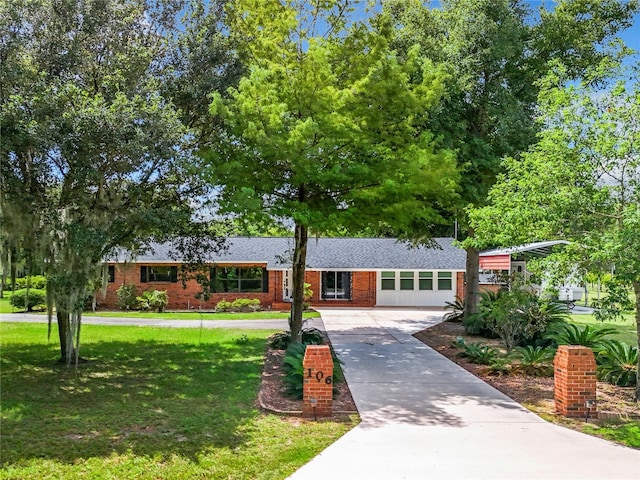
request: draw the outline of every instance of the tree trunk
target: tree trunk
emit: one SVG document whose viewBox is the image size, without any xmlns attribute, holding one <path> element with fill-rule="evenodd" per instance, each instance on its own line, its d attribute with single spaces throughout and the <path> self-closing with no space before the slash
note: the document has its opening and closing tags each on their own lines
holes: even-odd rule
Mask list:
<svg viewBox="0 0 640 480">
<path fill-rule="evenodd" d="M 640 349 L 640 280 L 633 282 L 633 286 L 635 294 L 635 305 L 636 309 L 635 314 L 638 345 Z M 640 355 L 638 355 L 638 360 L 637 369 L 635 397 L 636 402 L 640 402 Z"/>
<path fill-rule="evenodd" d="M 58 325 L 58 329 L 60 344 L 60 356 L 59 363 L 64 363 L 69 366 L 74 362 L 86 362 L 85 359 L 76 356 L 78 352 L 77 351 L 74 342 L 78 342 L 77 338 L 73 338 L 71 326 L 71 314 L 58 308 L 57 307 L 56 314 Z M 78 338 L 79 336 L 79 330 L 75 332 Z M 78 324 L 77 329 L 80 329 Z"/>
<path fill-rule="evenodd" d="M 70 330 L 70 316 L 69 312 L 65 312 L 57 308 L 56 314 L 58 325 L 58 329 L 60 344 L 60 351 L 61 355 L 59 361 L 61 363 L 67 363 L 68 341 L 68 337 Z"/>
<path fill-rule="evenodd" d="M 9 263 L 8 262 L 4 257 L 2 260 L 2 272 L 0 280 L 0 299 L 4 299 L 4 292 L 6 288 L 7 275 L 6 268 L 5 266 Z"/>
<path fill-rule="evenodd" d="M 479 250 L 475 248 L 467 248 L 466 251 L 467 255 L 466 262 L 466 283 L 464 293 L 465 291 L 465 309 L 464 313 L 465 319 L 476 313 L 478 309 L 479 295 Z"/>
<path fill-rule="evenodd" d="M 292 270 L 292 279 L 293 299 L 291 309 L 291 318 L 290 322 L 291 342 L 301 342 L 302 338 L 303 311 L 304 309 L 304 286 L 306 263 L 308 236 L 308 231 L 307 227 L 296 223 L 295 228 L 295 241 Z"/>
</svg>

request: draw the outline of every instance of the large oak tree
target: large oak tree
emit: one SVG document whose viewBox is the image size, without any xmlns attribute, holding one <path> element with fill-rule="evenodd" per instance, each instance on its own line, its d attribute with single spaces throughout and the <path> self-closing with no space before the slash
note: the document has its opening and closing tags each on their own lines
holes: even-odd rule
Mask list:
<svg viewBox="0 0 640 480">
<path fill-rule="evenodd" d="M 0 3 L 0 161 L 1 165 L 0 230 L 4 263 L 14 265 L 21 261 L 29 272 L 43 272 L 47 275 L 48 307 L 56 309 L 62 361 L 78 361 L 82 309 L 93 286 L 101 284 L 103 260 L 117 247 L 137 248 L 154 234 L 163 235 L 190 221 L 192 186 L 187 182 L 191 177 L 185 169 L 188 152 L 184 140 L 195 136 L 184 125 L 185 116 L 174 107 L 172 99 L 188 107 L 189 100 L 182 101 L 190 70 L 174 63 L 175 39 L 182 36 L 176 22 L 185 2 L 178 0 L 37 0 L 10 0 Z M 172 75 L 172 88 L 161 88 L 168 75 Z M 209 58 L 214 59 L 213 46 L 209 45 Z M 163 94 L 170 90 L 174 98 Z"/>
<path fill-rule="evenodd" d="M 220 201 L 225 211 L 254 215 L 257 211 L 278 219 L 289 219 L 295 226 L 295 247 L 292 258 L 293 278 L 291 337 L 298 342 L 301 334 L 306 252 L 309 228 L 318 233 L 344 227 L 347 231 L 382 222 L 401 230 L 419 224 L 426 235 L 440 220 L 441 207 L 451 201 L 457 181 L 455 163 L 450 152 L 440 149 L 430 132 L 419 129 L 443 93 L 444 73 L 427 61 L 421 61 L 416 48 L 401 61 L 390 48 L 390 25 L 386 23 L 347 25 L 348 1 L 321 1 L 270 0 L 261 2 L 238 0 L 231 3 L 231 32 L 245 41 L 242 53 L 248 72 L 226 98 L 216 95 L 210 111 L 225 124 L 228 135 L 225 141 L 203 153 L 209 169 L 211 183 L 220 186 Z"/>
<path fill-rule="evenodd" d="M 536 144 L 517 158 L 507 158 L 504 163 L 505 173 L 499 176 L 489 195 L 490 205 L 472 213 L 472 220 L 480 239 L 491 244 L 510 245 L 561 237 L 575 243 L 563 252 L 577 261 L 586 258 L 594 269 L 601 265 L 614 269 L 616 278 L 632 286 L 635 292 L 636 320 L 639 344 L 640 339 L 640 87 L 637 82 L 628 84 L 625 79 L 599 89 L 588 82 L 580 86 L 567 86 L 568 80 L 565 68 L 558 67 L 558 71 L 548 76 L 541 94 L 542 116 L 539 120 L 542 129 Z M 636 400 L 640 400 L 640 380 L 636 387 Z M 629 78 L 637 79 L 637 68 Z"/>
<path fill-rule="evenodd" d="M 610 0 L 595 2 L 587 0 L 560 0 L 551 11 L 541 7 L 536 10 L 527 0 L 443 0 L 434 5 L 418 0 L 385 1 L 382 14 L 391 17 L 396 27 L 394 46 L 399 52 L 408 51 L 416 44 L 421 45 L 423 54 L 436 63 L 445 65 L 451 74 L 447 79 L 444 101 L 437 115 L 432 115 L 426 128 L 443 136 L 444 145 L 455 151 L 461 173 L 461 200 L 451 213 L 451 224 L 456 220 L 463 231 L 459 238 L 467 238 L 464 245 L 467 252 L 465 304 L 467 316 L 474 313 L 478 300 L 479 242 L 474 241 L 474 233 L 466 214 L 468 207 L 481 207 L 486 204 L 488 192 L 501 170 L 501 158 L 524 151 L 534 142 L 538 126 L 534 121 L 538 98 L 539 82 L 548 73 L 551 60 L 564 63 L 569 78 L 578 79 L 591 67 L 607 59 L 617 59 L 627 51 L 615 38 L 618 33 L 631 25 L 633 16 L 638 10 L 638 1 Z"/>
</svg>

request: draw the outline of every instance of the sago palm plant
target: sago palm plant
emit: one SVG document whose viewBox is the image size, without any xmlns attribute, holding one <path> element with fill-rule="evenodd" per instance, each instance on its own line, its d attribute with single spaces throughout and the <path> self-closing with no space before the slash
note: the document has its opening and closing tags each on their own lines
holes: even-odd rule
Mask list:
<svg viewBox="0 0 640 480">
<path fill-rule="evenodd" d="M 552 328 L 551 332 L 546 335 L 546 337 L 553 340 L 559 345 L 580 345 L 595 349 L 600 347 L 606 336 L 616 332 L 614 328 L 609 327 L 597 328 L 593 328 L 588 325 L 582 327 L 572 324 L 565 323 Z"/>
<path fill-rule="evenodd" d="M 550 348 L 535 347 L 531 345 L 527 345 L 526 347 L 516 347 L 516 355 L 519 361 L 519 364 L 516 368 L 516 370 L 525 374 L 535 376 L 551 376 L 553 373 L 553 359 L 555 354 L 555 350 Z"/>
<path fill-rule="evenodd" d="M 602 344 L 598 351 L 597 357 L 598 365 L 598 378 L 614 385 L 627 387 L 636 385 L 637 377 L 638 348 L 617 340 L 605 340 Z"/>
</svg>

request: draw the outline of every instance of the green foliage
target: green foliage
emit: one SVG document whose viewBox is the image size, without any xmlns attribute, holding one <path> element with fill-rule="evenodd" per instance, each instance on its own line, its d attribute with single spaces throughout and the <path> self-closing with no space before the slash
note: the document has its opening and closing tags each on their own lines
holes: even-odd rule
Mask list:
<svg viewBox="0 0 640 480">
<path fill-rule="evenodd" d="M 133 284 L 123 284 L 117 289 L 116 294 L 117 297 L 116 302 L 117 307 L 122 310 L 133 310 L 138 307 L 138 303 L 136 290 L 136 286 Z"/>
<path fill-rule="evenodd" d="M 3 41 L 0 77 L 1 179 L 2 184 L 0 234 L 2 248 L 12 252 L 11 262 L 25 262 L 30 271 L 41 271 L 47 276 L 50 307 L 54 307 L 63 330 L 59 335 L 61 355 L 69 364 L 78 352 L 81 331 L 78 321 L 90 284 L 100 284 L 104 259 L 123 247 L 136 252 L 155 235 L 159 237 L 175 234 L 192 218 L 193 198 L 201 195 L 184 140 L 192 138 L 170 98 L 163 97 L 162 84 L 166 70 L 176 74 L 167 64 L 179 26 L 180 0 L 145 1 L 141 0 L 61 1 L 48 0 L 34 1 L 11 0 L 0 2 L 0 31 L 13 33 Z"/>
<path fill-rule="evenodd" d="M 627 387 L 636 385 L 637 378 L 638 348 L 616 340 L 605 340 L 600 343 L 597 352 L 597 363 L 598 361 L 597 373 L 600 380 L 606 381 L 614 385 Z"/>
<path fill-rule="evenodd" d="M 309 308 L 310 306 L 310 301 L 313 295 L 313 290 L 309 287 L 311 287 L 311 284 L 305 282 L 304 285 L 304 290 L 303 297 L 304 301 L 303 305 L 305 310 Z"/>
<path fill-rule="evenodd" d="M 595 349 L 600 347 L 606 336 L 616 332 L 614 328 L 609 327 L 595 328 L 588 325 L 582 327 L 572 324 L 563 323 L 555 326 L 546 334 L 546 337 L 552 340 L 558 345 L 580 345 Z"/>
<path fill-rule="evenodd" d="M 260 300 L 256 298 L 252 299 L 242 298 L 238 298 L 231 302 L 230 307 L 232 311 L 250 311 L 254 312 L 260 309 Z"/>
<path fill-rule="evenodd" d="M 234 344 L 239 345 L 246 345 L 250 343 L 250 341 L 249 337 L 245 334 L 244 334 L 239 337 L 234 339 Z"/>
<path fill-rule="evenodd" d="M 140 309 L 145 311 L 153 309 L 158 313 L 162 313 L 166 307 L 169 301 L 168 293 L 166 290 L 162 291 L 158 290 L 148 290 L 143 292 L 141 296 L 136 297 L 137 302 Z"/>
<path fill-rule="evenodd" d="M 46 277 L 42 275 L 31 276 L 18 278 L 15 279 L 15 290 L 24 289 L 28 287 L 40 290 L 44 290 L 46 287 Z"/>
<path fill-rule="evenodd" d="M 466 343 L 463 337 L 458 336 L 455 341 L 452 342 L 452 346 L 459 348 L 463 348 Z"/>
<path fill-rule="evenodd" d="M 228 29 L 225 7 L 230 0 L 190 0 L 186 2 L 179 0 L 176 4 L 184 15 L 181 18 L 181 28 L 175 33 L 166 56 L 167 64 L 163 63 L 161 75 L 163 80 L 162 91 L 178 109 L 182 123 L 189 126 L 192 134 L 192 145 L 201 149 L 209 147 L 220 125 L 212 121 L 209 111 L 210 96 L 212 92 L 225 92 L 229 86 L 236 85 L 243 71 L 242 59 L 237 54 L 232 36 L 224 31 Z M 264 225 L 252 226 L 243 229 L 241 225 L 235 225 L 231 231 L 225 233 L 229 236 L 261 236 L 268 230 Z"/>
<path fill-rule="evenodd" d="M 438 9 L 426 2 L 403 0 L 384 2 L 381 15 L 395 27 L 393 45 L 399 52 L 407 52 L 416 44 L 421 46 L 421 53 L 435 62 L 447 65 L 452 74 L 446 81 L 448 96 L 442 107 L 430 120 L 442 135 L 444 144 L 457 150 L 459 164 L 465 169 L 461 181 L 461 205 L 486 205 L 488 191 L 501 171 L 501 158 L 523 151 L 536 140 L 535 135 L 540 126 L 534 122 L 538 93 L 543 85 L 540 81 L 548 72 L 553 59 L 567 66 L 570 79 L 582 78 L 589 68 L 600 64 L 603 59 L 613 60 L 624 51 L 620 43 L 612 41 L 618 33 L 633 24 L 633 15 L 639 10 L 636 2 L 614 1 L 601 2 L 565 1 L 553 9 L 532 9 L 527 3 L 506 0 L 441 2 Z M 456 211 L 456 215 L 465 225 L 466 221 Z"/>
<path fill-rule="evenodd" d="M 321 345 L 325 343 L 324 336 L 322 332 L 316 328 L 307 328 L 303 329 L 302 334 L 302 339 L 304 344 L 309 345 Z"/>
<path fill-rule="evenodd" d="M 284 380 L 288 387 L 289 393 L 297 398 L 302 398 L 303 394 L 304 374 L 303 362 L 306 349 L 306 345 L 302 343 L 290 343 L 286 349 L 283 360 L 283 364 L 285 372 Z"/>
<path fill-rule="evenodd" d="M 446 302 L 445 309 L 450 311 L 444 315 L 444 321 L 459 322 L 464 318 L 465 305 L 464 300 L 457 296 L 454 302 Z"/>
<path fill-rule="evenodd" d="M 290 219 L 295 226 L 295 243 L 292 256 L 293 282 L 292 334 L 299 341 L 304 305 L 304 274 L 309 228 L 319 234 L 341 228 L 351 231 L 374 225 L 384 226 L 399 236 L 420 229 L 428 237 L 434 224 L 444 223 L 441 208 L 457 196 L 455 189 L 458 173 L 452 151 L 442 148 L 437 137 L 425 128 L 425 121 L 444 95 L 445 70 L 420 57 L 416 48 L 401 58 L 390 45 L 390 30 L 383 24 L 351 23 L 347 17 L 350 1 L 296 2 L 237 0 L 230 3 L 230 31 L 238 39 L 240 56 L 247 59 L 247 70 L 237 87 L 212 95 L 211 112 L 225 129 L 225 134 L 215 136 L 221 145 L 203 152 L 208 179 L 219 189 L 221 211 L 247 216 L 263 215 L 280 219 Z"/>
<path fill-rule="evenodd" d="M 43 309 L 46 303 L 46 291 L 32 288 L 28 290 L 24 289 L 14 291 L 10 298 L 10 302 L 12 306 L 30 311 L 34 310 L 37 307 Z"/>
<path fill-rule="evenodd" d="M 499 353 L 498 350 L 492 347 L 478 343 L 465 344 L 463 346 L 463 351 L 459 353 L 459 356 L 469 359 L 472 363 L 487 365 L 489 365 L 498 357 Z"/>
<path fill-rule="evenodd" d="M 319 330 L 315 328 L 302 328 L 302 343 L 306 345 L 323 345 L 325 342 L 323 333 Z M 291 341 L 291 333 L 287 331 L 288 332 L 280 332 L 269 337 L 269 346 L 274 349 L 283 350 L 287 349 Z"/>
<path fill-rule="evenodd" d="M 490 291 L 481 292 L 480 296 L 481 300 L 476 313 L 467 316 L 463 318 L 463 323 L 466 333 L 473 335 L 481 335 L 490 338 L 496 336 L 488 326 L 485 320 L 491 315 L 492 307 L 501 297 L 505 292 L 503 289 L 496 292 L 489 290 Z"/>
<path fill-rule="evenodd" d="M 485 315 L 481 312 L 477 312 L 474 314 L 468 315 L 465 317 L 463 317 L 463 323 L 466 333 L 470 335 L 478 335 L 483 336 L 487 338 L 495 338 L 496 336 L 488 327 L 485 320 Z"/>
<path fill-rule="evenodd" d="M 568 314 L 565 306 L 552 300 L 543 300 L 531 292 L 514 284 L 509 291 L 502 290 L 498 292 L 485 292 L 481 294 L 481 301 L 477 313 L 468 317 L 464 322 L 465 328 L 468 333 L 487 335 L 489 331 L 500 338 L 509 353 L 517 344 L 534 342 L 551 326 L 567 318 Z"/>
<path fill-rule="evenodd" d="M 640 420 L 626 420 L 628 421 L 618 422 L 614 421 L 604 422 L 599 421 L 598 424 L 585 424 L 583 427 L 583 432 L 596 436 L 636 449 L 640 449 Z"/>
<path fill-rule="evenodd" d="M 546 327 L 545 323 L 541 319 L 529 316 L 528 312 L 538 300 L 533 294 L 514 289 L 509 292 L 501 296 L 499 300 L 492 305 L 490 314 L 485 319 L 488 328 L 494 333 L 500 337 L 508 352 L 509 352 L 522 341 L 531 338 Z"/>
<path fill-rule="evenodd" d="M 217 312 L 226 312 L 230 311 L 232 304 L 232 302 L 228 301 L 225 299 L 221 299 L 218 303 L 217 301 L 216 308 L 215 306 Z"/>
<path fill-rule="evenodd" d="M 291 335 L 288 331 L 286 332 L 280 332 L 276 333 L 269 337 L 268 342 L 270 348 L 278 350 L 286 350 L 290 343 L 291 339 Z"/>
<path fill-rule="evenodd" d="M 569 322 L 580 326 L 589 325 L 595 328 L 599 328 L 605 326 L 616 329 L 616 332 L 611 334 L 610 338 L 615 339 L 637 346 L 638 339 L 637 335 L 635 318 L 630 314 L 625 315 L 622 321 L 610 322 L 603 323 L 597 320 L 594 315 L 582 314 L 572 314 Z"/>
<path fill-rule="evenodd" d="M 566 305 L 555 300 L 547 300 L 541 299 L 533 294 L 529 294 L 527 298 L 530 300 L 523 305 L 522 309 L 524 314 L 534 323 L 539 325 L 543 325 L 547 328 L 551 326 L 565 321 L 569 318 L 569 314 L 567 310 Z"/>
<path fill-rule="evenodd" d="M 508 358 L 504 357 L 495 357 L 490 361 L 488 370 L 488 374 L 493 376 L 497 376 L 508 375 L 512 372 L 512 366 Z"/>
<path fill-rule="evenodd" d="M 573 242 L 565 256 L 577 263 L 587 264 L 591 269 L 603 270 L 615 264 L 615 280 L 633 286 L 635 293 L 636 330 L 640 334 L 640 254 L 640 195 L 640 124 L 636 121 L 640 116 L 640 83 L 625 80 L 637 76 L 637 63 L 614 68 L 616 62 L 609 62 L 589 71 L 581 84 L 573 84 L 566 66 L 558 63 L 540 84 L 540 134 L 537 143 L 516 158 L 506 158 L 503 164 L 505 171 L 490 192 L 491 205 L 472 214 L 475 232 L 492 244 L 515 245 L 547 238 L 563 238 Z M 625 299 L 616 291 L 614 296 L 599 305 L 599 314 L 602 318 L 619 316 Z M 636 383 L 636 397 L 640 399 L 640 382 Z"/>
<path fill-rule="evenodd" d="M 600 322 L 609 321 L 621 320 L 625 311 L 632 310 L 634 305 L 630 298 L 630 290 L 629 285 L 619 281 L 615 277 L 604 283 L 607 293 L 604 298 L 591 302 L 594 309 L 594 315 Z"/>
<path fill-rule="evenodd" d="M 260 309 L 261 304 L 260 300 L 256 298 L 252 299 L 244 298 L 238 298 L 232 301 L 229 301 L 225 299 L 221 299 L 216 305 L 216 312 L 255 312 Z"/>
<path fill-rule="evenodd" d="M 548 345 L 548 340 L 545 340 L 545 332 L 557 325 L 564 323 L 570 317 L 569 312 L 565 304 L 554 299 L 542 299 L 538 297 L 529 297 L 529 301 L 524 304 L 521 311 L 531 325 L 535 326 L 534 332 L 521 340 L 519 344 L 534 344 L 537 346 L 544 346 Z"/>
<path fill-rule="evenodd" d="M 543 376 L 547 377 L 553 375 L 553 361 L 555 354 L 555 350 L 548 347 L 544 348 L 537 346 L 528 345 L 524 347 L 516 347 L 515 352 L 519 363 L 515 368 L 516 371 L 529 375 L 538 376 Z"/>
</svg>

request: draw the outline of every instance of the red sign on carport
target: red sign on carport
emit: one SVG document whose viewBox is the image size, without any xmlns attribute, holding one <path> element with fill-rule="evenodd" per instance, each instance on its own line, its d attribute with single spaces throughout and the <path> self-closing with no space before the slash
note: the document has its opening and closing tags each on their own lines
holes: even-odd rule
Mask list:
<svg viewBox="0 0 640 480">
<path fill-rule="evenodd" d="M 511 256 L 507 254 L 508 255 L 499 255 L 481 256 L 479 259 L 480 268 L 483 270 L 510 270 L 510 264 Z"/>
</svg>

